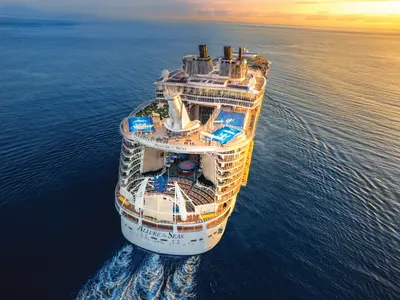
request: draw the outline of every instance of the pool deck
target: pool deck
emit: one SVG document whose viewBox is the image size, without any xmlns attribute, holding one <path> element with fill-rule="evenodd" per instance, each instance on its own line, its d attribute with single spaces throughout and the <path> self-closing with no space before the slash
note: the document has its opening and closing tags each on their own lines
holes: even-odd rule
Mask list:
<svg viewBox="0 0 400 300">
<path fill-rule="evenodd" d="M 246 145 L 251 141 L 252 136 L 244 131 L 242 134 L 239 134 L 226 144 L 222 144 L 216 141 L 212 141 L 207 139 L 202 140 L 200 137 L 200 132 L 204 131 L 210 134 L 223 126 L 219 125 L 213 126 L 212 130 L 208 130 L 207 126 L 201 126 L 198 132 L 195 132 L 188 136 L 182 137 L 169 137 L 166 128 L 161 124 L 154 124 L 155 130 L 153 133 L 134 133 L 129 131 L 128 122 L 128 118 L 125 118 L 121 124 L 121 133 L 127 138 L 136 140 L 146 146 L 166 151 L 175 151 L 179 153 L 192 152 L 221 152 L 231 150 L 228 148 L 235 148 L 240 146 L 241 144 Z"/>
</svg>

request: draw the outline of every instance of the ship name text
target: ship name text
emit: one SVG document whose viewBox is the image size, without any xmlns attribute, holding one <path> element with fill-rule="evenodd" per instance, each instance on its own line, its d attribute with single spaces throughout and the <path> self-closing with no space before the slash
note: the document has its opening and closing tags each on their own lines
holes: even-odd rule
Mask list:
<svg viewBox="0 0 400 300">
<path fill-rule="evenodd" d="M 148 234 L 152 236 L 157 237 L 171 239 L 183 239 L 183 234 L 176 234 L 172 232 L 164 233 L 166 232 L 158 232 L 147 228 L 142 226 L 139 226 L 137 230 L 142 232 L 143 233 Z"/>
</svg>

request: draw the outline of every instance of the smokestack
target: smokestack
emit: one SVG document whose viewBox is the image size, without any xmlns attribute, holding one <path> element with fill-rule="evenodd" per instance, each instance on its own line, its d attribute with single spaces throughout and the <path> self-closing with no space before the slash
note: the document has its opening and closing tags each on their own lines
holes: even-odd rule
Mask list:
<svg viewBox="0 0 400 300">
<path fill-rule="evenodd" d="M 242 60 L 242 47 L 239 47 L 239 52 L 238 59 L 241 60 Z"/>
<path fill-rule="evenodd" d="M 205 45 L 199 45 L 200 58 L 208 58 L 208 53 L 207 46 Z"/>
<path fill-rule="evenodd" d="M 233 55 L 232 47 L 230 46 L 224 46 L 224 59 L 229 60 L 231 60 Z"/>
</svg>

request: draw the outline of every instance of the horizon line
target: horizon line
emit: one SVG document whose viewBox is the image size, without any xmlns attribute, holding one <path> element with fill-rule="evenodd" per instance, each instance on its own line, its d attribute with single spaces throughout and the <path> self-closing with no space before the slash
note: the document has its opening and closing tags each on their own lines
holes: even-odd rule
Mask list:
<svg viewBox="0 0 400 300">
<path fill-rule="evenodd" d="M 126 18 L 122 18 L 87 15 L 81 15 L 77 14 L 74 18 L 69 17 L 63 18 L 61 16 L 53 17 L 16 16 L 8 15 L 0 15 L 0 18 L 7 18 L 25 20 L 52 21 L 87 22 L 133 22 L 137 21 L 176 22 L 204 23 L 225 24 L 229 24 L 243 26 L 273 27 L 278 28 L 301 29 L 319 30 L 330 31 L 339 30 L 347 32 L 361 32 L 359 31 L 375 33 L 400 33 L 400 28 L 370 28 L 356 27 L 334 26 L 303 25 L 299 24 L 298 25 L 292 24 L 279 24 L 255 22 L 246 22 L 223 20 L 208 20 L 181 18 L 172 18 L 146 17 Z"/>
</svg>

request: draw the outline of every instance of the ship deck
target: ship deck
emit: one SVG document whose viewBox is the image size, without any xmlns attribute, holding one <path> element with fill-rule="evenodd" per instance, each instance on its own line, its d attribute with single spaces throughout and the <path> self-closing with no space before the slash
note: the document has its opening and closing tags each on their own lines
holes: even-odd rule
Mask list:
<svg viewBox="0 0 400 300">
<path fill-rule="evenodd" d="M 220 133 L 225 125 L 216 124 L 211 125 L 215 120 L 215 116 L 212 116 L 208 122 L 204 125 L 201 125 L 197 130 L 193 131 L 186 136 L 170 136 L 164 125 L 166 118 L 157 123 L 154 124 L 154 132 L 131 132 L 129 129 L 129 118 L 136 116 L 135 112 L 121 122 L 120 131 L 127 139 L 134 139 L 146 146 L 167 151 L 186 152 L 184 151 L 197 152 L 227 151 L 227 148 L 232 148 L 239 147 L 248 143 L 253 138 L 252 131 L 249 124 L 244 124 L 243 128 L 240 128 L 240 132 L 227 141 L 220 142 L 212 138 L 200 135 L 202 131 L 210 135 L 214 133 Z M 139 114 L 146 108 L 138 112 Z"/>
<path fill-rule="evenodd" d="M 167 151 L 186 152 L 188 151 L 193 152 L 204 152 L 223 151 L 227 151 L 227 148 L 238 147 L 243 144 L 247 144 L 252 137 L 251 134 L 242 133 L 225 145 L 209 139 L 206 140 L 202 139 L 199 132 L 194 132 L 188 136 L 182 137 L 173 137 L 169 136 L 164 126 L 155 126 L 155 131 L 152 133 L 140 134 L 142 133 L 133 133 L 128 130 L 127 119 L 122 122 L 121 131 L 124 136 L 128 138 L 132 138 L 138 141 L 145 146 Z M 217 126 L 212 130 L 215 131 L 223 126 Z M 200 131 L 205 128 L 200 127 Z"/>
<path fill-rule="evenodd" d="M 229 202 L 225 205 L 219 205 L 214 213 L 210 213 L 201 215 L 195 212 L 195 206 L 198 206 L 216 203 L 214 191 L 207 187 L 195 184 L 190 180 L 177 177 L 173 177 L 169 179 L 171 183 L 176 182 L 186 195 L 190 197 L 190 201 L 186 201 L 187 218 L 185 221 L 181 220 L 180 215 L 176 215 L 173 222 L 167 222 L 163 221 L 160 228 L 166 224 L 188 224 L 207 222 L 220 217 L 225 214 L 229 206 Z M 157 219 L 148 216 L 144 216 L 142 212 L 136 212 L 134 204 L 130 202 L 119 193 L 119 185 L 116 188 L 116 198 L 117 204 L 128 212 L 132 216 L 139 217 L 156 223 L 160 223 Z M 147 195 L 160 194 L 152 187 L 147 187 L 145 191 L 145 196 Z M 167 191 L 161 194 L 171 197 L 173 199 L 175 193 Z M 134 195 L 138 188 L 137 186 L 129 191 Z"/>
<path fill-rule="evenodd" d="M 188 179 L 179 177 L 169 177 L 169 182 L 172 183 L 177 182 L 179 186 L 190 198 L 192 202 L 186 202 L 186 208 L 188 212 L 195 212 L 195 206 L 197 206 L 215 203 L 215 195 L 214 191 L 210 188 L 196 184 L 192 181 Z M 147 187 L 145 193 L 145 194 L 155 194 L 160 193 L 155 190 L 155 187 Z M 167 191 L 162 194 L 174 197 L 174 192 L 170 191 Z M 130 191 L 133 195 L 136 191 L 137 192 L 138 186 Z"/>
</svg>

